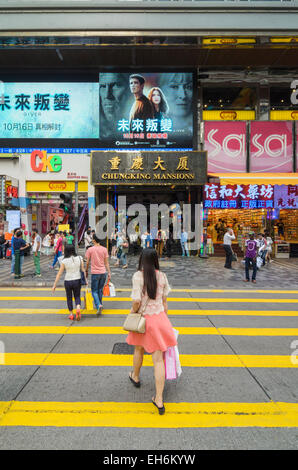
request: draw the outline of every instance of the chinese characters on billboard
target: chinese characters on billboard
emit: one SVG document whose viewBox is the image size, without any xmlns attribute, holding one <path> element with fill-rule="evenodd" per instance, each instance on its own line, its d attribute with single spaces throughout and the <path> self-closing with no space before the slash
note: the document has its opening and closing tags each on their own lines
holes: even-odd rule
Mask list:
<svg viewBox="0 0 298 470">
<path fill-rule="evenodd" d="M 212 183 L 204 185 L 204 207 L 210 209 L 260 209 L 273 208 L 274 187 L 270 184 L 266 185 L 248 184 L 250 185 L 237 184 L 233 185 L 227 184 L 229 185 L 211 184 Z"/>
<path fill-rule="evenodd" d="M 194 104 L 193 93 L 194 74 L 192 72 L 154 73 L 133 72 L 127 73 L 104 72 L 99 74 L 100 130 L 100 139 L 106 148 L 146 148 L 150 149 L 159 148 L 170 149 L 176 148 L 193 149 L 194 116 L 193 109 Z"/>
<path fill-rule="evenodd" d="M 280 209 L 298 209 L 298 185 L 282 185 L 280 186 L 275 186 L 274 191 L 274 207 Z"/>
<path fill-rule="evenodd" d="M 48 139 L 87 139 L 98 138 L 99 134 L 98 123 L 98 83 L 66 83 L 62 82 L 50 83 L 1 83 L 0 85 L 0 134 L 3 139 L 37 138 Z"/>
<path fill-rule="evenodd" d="M 283 121 L 267 122 L 260 122 L 256 121 L 251 123 L 250 152 L 250 172 L 292 172 L 293 168 L 293 147 L 292 126 L 292 122 Z"/>
</svg>

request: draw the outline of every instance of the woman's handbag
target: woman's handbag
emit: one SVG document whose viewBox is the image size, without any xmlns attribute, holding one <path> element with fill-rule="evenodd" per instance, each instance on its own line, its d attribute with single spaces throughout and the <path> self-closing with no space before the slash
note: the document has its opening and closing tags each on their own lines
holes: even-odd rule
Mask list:
<svg viewBox="0 0 298 470">
<path fill-rule="evenodd" d="M 113 283 L 109 282 L 110 293 L 110 297 L 115 297 L 116 295 L 116 291 L 115 287 Z"/>
<path fill-rule="evenodd" d="M 85 275 L 81 268 L 80 267 L 81 281 L 81 285 L 83 286 L 87 285 L 87 284 L 86 280 Z M 80 262 L 82 261 L 82 257 L 80 257 Z"/>
<path fill-rule="evenodd" d="M 232 261 L 238 261 L 238 258 L 236 253 L 234 252 L 232 252 Z"/>
<path fill-rule="evenodd" d="M 145 333 L 146 321 L 142 314 L 144 312 L 149 301 L 149 298 L 148 298 L 143 308 L 140 307 L 138 312 L 134 313 L 131 313 L 127 316 L 123 326 L 123 329 L 127 331 L 141 333 Z"/>
</svg>

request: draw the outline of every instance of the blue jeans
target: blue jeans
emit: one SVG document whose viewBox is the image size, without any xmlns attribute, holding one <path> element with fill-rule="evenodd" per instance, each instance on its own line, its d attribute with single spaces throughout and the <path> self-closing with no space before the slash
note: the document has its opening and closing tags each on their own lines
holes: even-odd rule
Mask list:
<svg viewBox="0 0 298 470">
<path fill-rule="evenodd" d="M 125 253 L 122 251 L 120 259 L 120 262 L 122 262 L 123 266 L 128 264 L 127 263 L 126 253 Z"/>
<path fill-rule="evenodd" d="M 189 256 L 188 248 L 187 243 L 188 242 L 182 242 L 181 240 L 182 256 L 185 256 L 185 251 L 186 253 L 186 255 Z"/>
<path fill-rule="evenodd" d="M 246 257 L 245 260 L 245 268 L 246 278 L 249 282 L 249 269 L 251 264 L 252 264 L 253 272 L 252 276 L 252 280 L 256 280 L 256 276 L 257 270 L 256 260 L 255 259 Z"/>
<path fill-rule="evenodd" d="M 13 274 L 15 270 L 15 256 L 16 255 L 12 254 L 11 261 L 11 274 Z M 22 268 L 24 260 L 24 255 L 21 255 L 20 258 L 20 275 L 22 271 Z"/>
<path fill-rule="evenodd" d="M 61 251 L 57 251 L 59 252 L 55 254 L 54 260 L 52 266 L 54 267 L 57 262 L 59 257 L 62 256 L 62 252 Z"/>
<path fill-rule="evenodd" d="M 15 264 L 15 256 L 13 253 L 11 256 L 11 274 L 15 273 L 14 272 Z"/>
<path fill-rule="evenodd" d="M 106 280 L 107 273 L 103 273 L 105 274 L 91 274 L 91 290 L 96 310 L 97 308 L 97 311 L 102 304 L 103 290 Z"/>
</svg>

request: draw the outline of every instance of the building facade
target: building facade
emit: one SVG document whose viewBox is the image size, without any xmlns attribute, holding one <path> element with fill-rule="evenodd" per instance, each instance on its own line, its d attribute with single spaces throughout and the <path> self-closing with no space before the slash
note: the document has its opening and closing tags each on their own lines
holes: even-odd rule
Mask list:
<svg viewBox="0 0 298 470">
<path fill-rule="evenodd" d="M 281 246 L 280 251 L 297 253 L 298 242 L 297 197 L 298 67 L 298 0 L 236 1 L 173 0 L 99 1 L 50 1 L 46 9 L 41 1 L 12 1 L 8 3 L 0 0 L 1 94 L 0 110 L 1 128 L 0 149 L 4 155 L 19 155 L 18 160 L 0 159 L 1 173 L 17 180 L 22 221 L 30 229 L 35 220 L 41 231 L 47 229 L 45 220 L 58 203 L 57 192 L 46 186 L 55 181 L 63 183 L 66 192 L 72 193 L 72 184 L 80 178 L 82 206 L 88 202 L 90 226 L 96 225 L 95 206 L 104 201 L 117 207 L 117 196 L 126 196 L 128 205 L 141 201 L 146 206 L 153 203 L 203 204 L 205 224 L 215 250 L 221 242 L 221 233 L 214 228 L 221 222 L 235 227 L 239 240 L 250 228 L 258 232 L 268 228 Z M 179 167 L 179 160 L 194 151 L 201 165 L 206 158 L 205 182 L 187 180 L 186 176 L 166 179 L 160 185 L 158 180 L 114 176 L 124 174 L 136 175 L 144 173 L 143 159 L 146 152 L 150 154 L 147 160 L 152 171 L 159 160 L 161 174 L 186 174 L 188 170 Z M 65 170 L 49 171 L 49 164 L 45 170 L 33 171 L 31 165 L 32 152 L 43 150 L 51 157 L 61 157 Z M 93 150 L 102 174 L 110 175 L 104 180 L 91 181 L 90 157 Z M 121 152 L 130 152 L 129 167 L 118 170 L 115 158 L 121 159 Z M 132 75 L 144 77 L 145 82 L 140 92 L 133 90 Z M 171 154 L 178 158 L 176 167 L 169 171 L 166 167 Z M 32 201 L 40 194 L 44 201 L 38 210 Z M 151 101 L 152 113 L 145 113 L 147 100 Z M 154 95 L 159 94 L 159 104 L 154 102 Z M 106 160 L 111 167 L 103 168 Z M 104 160 L 108 151 L 111 158 Z M 37 168 L 41 160 L 37 156 Z"/>
</svg>

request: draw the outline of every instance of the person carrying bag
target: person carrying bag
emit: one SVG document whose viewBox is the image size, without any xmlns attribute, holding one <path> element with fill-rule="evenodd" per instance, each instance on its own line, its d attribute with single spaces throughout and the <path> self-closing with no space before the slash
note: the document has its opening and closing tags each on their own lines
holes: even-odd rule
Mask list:
<svg viewBox="0 0 298 470">
<path fill-rule="evenodd" d="M 156 392 L 152 400 L 153 405 L 157 407 L 160 415 L 165 414 L 165 409 L 163 401 L 163 392 L 165 380 L 165 367 L 163 354 L 169 347 L 177 345 L 175 334 L 167 315 L 167 296 L 170 291 L 170 287 L 166 275 L 159 270 L 159 262 L 156 250 L 151 248 L 145 248 L 140 257 L 138 271 L 134 274 L 132 279 L 133 285 L 131 297 L 132 299 L 132 309 L 125 322 L 125 328 L 130 330 L 126 340 L 127 343 L 135 346 L 133 363 L 134 365 L 133 370 L 129 375 L 129 379 L 135 387 L 139 388 L 141 384 L 139 377 L 142 364 L 144 351 L 152 355 L 154 369 Z"/>
</svg>

